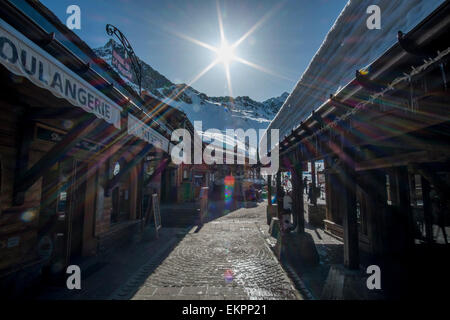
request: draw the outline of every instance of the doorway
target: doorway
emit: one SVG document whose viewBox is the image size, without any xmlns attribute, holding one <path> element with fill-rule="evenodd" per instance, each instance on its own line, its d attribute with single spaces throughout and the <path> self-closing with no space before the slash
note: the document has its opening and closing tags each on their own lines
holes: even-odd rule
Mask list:
<svg viewBox="0 0 450 320">
<path fill-rule="evenodd" d="M 80 257 L 82 252 L 83 234 L 85 194 L 86 193 L 87 167 L 83 162 L 77 160 L 73 160 L 68 163 L 72 162 L 72 180 L 69 193 L 69 239 L 68 246 L 69 244 L 68 254 L 70 260 Z"/>
</svg>

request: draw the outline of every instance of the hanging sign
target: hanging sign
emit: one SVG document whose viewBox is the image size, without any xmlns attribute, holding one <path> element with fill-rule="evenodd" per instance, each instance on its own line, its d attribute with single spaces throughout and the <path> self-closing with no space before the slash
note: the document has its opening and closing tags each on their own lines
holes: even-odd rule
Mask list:
<svg viewBox="0 0 450 320">
<path fill-rule="evenodd" d="M 169 148 L 169 140 L 140 120 L 131 114 L 129 112 L 128 117 L 128 134 L 133 135 L 147 142 L 164 151 L 168 152 Z"/>
<path fill-rule="evenodd" d="M 75 106 L 80 107 L 87 112 L 93 114 L 120 129 L 120 115 L 122 108 L 68 68 L 45 51 L 24 36 L 0 18 L 0 63 L 6 67 L 9 71 L 17 75 L 25 77 L 38 86 L 48 90 L 57 97 L 65 99 Z"/>
<path fill-rule="evenodd" d="M 118 70 L 119 74 L 120 74 L 125 77 L 129 80 L 132 81 L 132 77 L 130 63 L 129 59 L 124 59 L 117 51 L 113 49 L 112 52 L 112 65 Z"/>
</svg>

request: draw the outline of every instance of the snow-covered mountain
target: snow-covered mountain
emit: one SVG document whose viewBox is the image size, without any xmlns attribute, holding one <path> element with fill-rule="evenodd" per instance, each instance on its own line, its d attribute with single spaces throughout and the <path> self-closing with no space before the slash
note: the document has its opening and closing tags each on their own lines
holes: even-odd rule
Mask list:
<svg viewBox="0 0 450 320">
<path fill-rule="evenodd" d="M 243 96 L 234 98 L 230 97 L 210 97 L 184 84 L 175 84 L 162 75 L 145 62 L 140 60 L 142 67 L 142 88 L 152 95 L 174 107 L 185 112 L 191 122 L 201 120 L 203 124 L 203 131 L 213 128 L 223 131 L 228 128 L 233 129 L 241 128 L 245 130 L 249 128 L 260 129 L 266 129 L 270 122 L 277 113 L 281 106 L 287 98 L 289 94 L 285 92 L 278 97 L 271 98 L 262 102 L 258 102 L 253 100 L 247 96 Z M 137 82 L 134 73 L 130 71 L 131 80 L 125 76 L 127 70 L 119 70 L 117 63 L 113 63 L 113 50 L 119 53 L 119 56 L 125 57 L 124 51 L 121 45 L 111 39 L 104 46 L 93 50 L 96 54 L 112 66 L 130 86 L 138 90 Z"/>
</svg>

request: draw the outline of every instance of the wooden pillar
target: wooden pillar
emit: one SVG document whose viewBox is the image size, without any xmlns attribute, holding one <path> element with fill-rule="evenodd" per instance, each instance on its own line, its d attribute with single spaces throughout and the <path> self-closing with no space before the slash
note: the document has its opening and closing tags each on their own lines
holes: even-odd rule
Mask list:
<svg viewBox="0 0 450 320">
<path fill-rule="evenodd" d="M 276 177 L 276 187 L 277 205 L 277 211 L 279 220 L 282 221 L 282 217 L 283 200 L 281 194 L 282 194 L 281 181 L 281 171 L 278 171 Z"/>
<path fill-rule="evenodd" d="M 385 254 L 386 250 L 386 237 L 385 235 L 386 227 L 384 222 L 387 210 L 386 176 L 384 170 L 370 170 L 365 173 L 364 186 L 365 192 L 366 190 L 367 205 L 368 232 L 371 243 L 372 253 L 377 256 L 381 256 Z"/>
<path fill-rule="evenodd" d="M 292 198 L 293 202 L 292 207 L 293 211 L 293 215 L 296 220 L 297 229 L 297 233 L 303 234 L 305 229 L 304 208 L 304 199 L 303 194 L 304 190 L 303 179 L 303 169 L 301 156 L 299 150 L 296 150 L 293 157 L 294 163 L 291 171 L 292 181 Z"/>
<path fill-rule="evenodd" d="M 411 205 L 411 201 L 410 194 L 411 196 L 410 182 L 408 170 L 409 169 L 405 166 L 399 167 L 395 168 L 397 184 L 397 189 L 398 207 L 401 225 L 399 227 L 403 228 L 404 246 L 407 248 L 411 248 L 414 243 L 414 235 L 412 214 Z"/>
<path fill-rule="evenodd" d="M 82 256 L 90 256 L 95 255 L 97 243 L 94 237 L 95 233 L 96 221 L 96 208 L 98 176 L 97 177 L 96 163 L 90 163 L 88 171 L 95 170 L 93 173 L 87 176 L 86 187 L 86 193 L 84 207 L 83 237 L 82 246 Z"/>
<path fill-rule="evenodd" d="M 295 217 L 297 225 L 297 233 L 304 233 L 305 226 L 304 213 L 303 182 L 302 166 L 301 163 L 296 163 L 295 166 L 291 172 L 292 177 L 292 181 L 293 205 L 292 207 L 293 211 L 293 216 Z"/>
<path fill-rule="evenodd" d="M 272 176 L 270 175 L 268 175 L 268 185 L 267 189 L 268 193 L 267 192 L 268 202 L 268 206 L 272 206 Z"/>
<path fill-rule="evenodd" d="M 326 214 L 326 220 L 332 221 L 332 217 L 331 194 L 330 175 L 329 171 L 331 168 L 331 159 L 327 156 L 324 160 L 325 183 L 325 184 Z"/>
<path fill-rule="evenodd" d="M 129 186 L 130 212 L 129 219 L 134 221 L 137 217 L 137 213 L 138 185 L 138 173 L 136 165 L 135 167 L 130 170 L 129 181 Z"/>
<path fill-rule="evenodd" d="M 359 269 L 359 244 L 357 220 L 356 193 L 356 174 L 354 166 L 354 159 L 352 150 L 349 148 L 345 148 L 344 152 L 348 156 L 341 160 L 340 178 L 343 194 L 342 198 L 344 211 L 343 214 L 344 252 L 344 265 L 350 269 Z"/>
</svg>

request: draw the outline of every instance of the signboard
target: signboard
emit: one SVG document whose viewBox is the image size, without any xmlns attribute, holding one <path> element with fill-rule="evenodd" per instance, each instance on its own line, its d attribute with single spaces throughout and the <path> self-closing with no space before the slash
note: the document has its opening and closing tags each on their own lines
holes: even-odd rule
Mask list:
<svg viewBox="0 0 450 320">
<path fill-rule="evenodd" d="M 120 115 L 122 108 L 95 88 L 41 48 L 25 37 L 0 18 L 0 63 L 6 67 L 9 71 L 17 75 L 25 77 L 36 85 L 49 91 L 58 98 L 62 98 L 68 101 L 73 105 L 81 108 L 85 111 L 93 114 L 120 129 Z"/>
<path fill-rule="evenodd" d="M 46 128 L 43 127 L 38 125 L 36 131 L 36 138 L 43 140 L 54 142 L 58 142 L 62 141 L 62 140 L 66 134 L 61 132 Z M 93 152 L 97 152 L 101 150 L 101 146 L 92 142 L 85 140 L 79 140 L 75 145 L 76 148 Z"/>
<path fill-rule="evenodd" d="M 318 172 L 317 176 L 318 182 L 318 184 L 325 184 L 325 173 L 323 172 Z"/>
<path fill-rule="evenodd" d="M 161 149 L 164 151 L 168 152 L 169 146 L 169 140 L 167 139 L 155 130 L 151 128 L 146 124 L 142 121 L 135 117 L 131 114 L 128 114 L 128 134 L 133 135 L 143 140 L 148 142 L 156 147 Z"/>
<path fill-rule="evenodd" d="M 160 209 L 159 205 L 158 194 L 156 193 L 152 195 L 152 207 L 154 216 L 154 220 L 156 232 L 157 236 L 158 234 L 158 230 L 162 227 L 161 222 Z"/>
<path fill-rule="evenodd" d="M 118 70 L 119 74 L 120 74 L 125 77 L 129 80 L 132 81 L 132 75 L 131 70 L 130 63 L 129 59 L 124 59 L 117 51 L 113 49 L 112 52 L 112 65 Z"/>
</svg>

